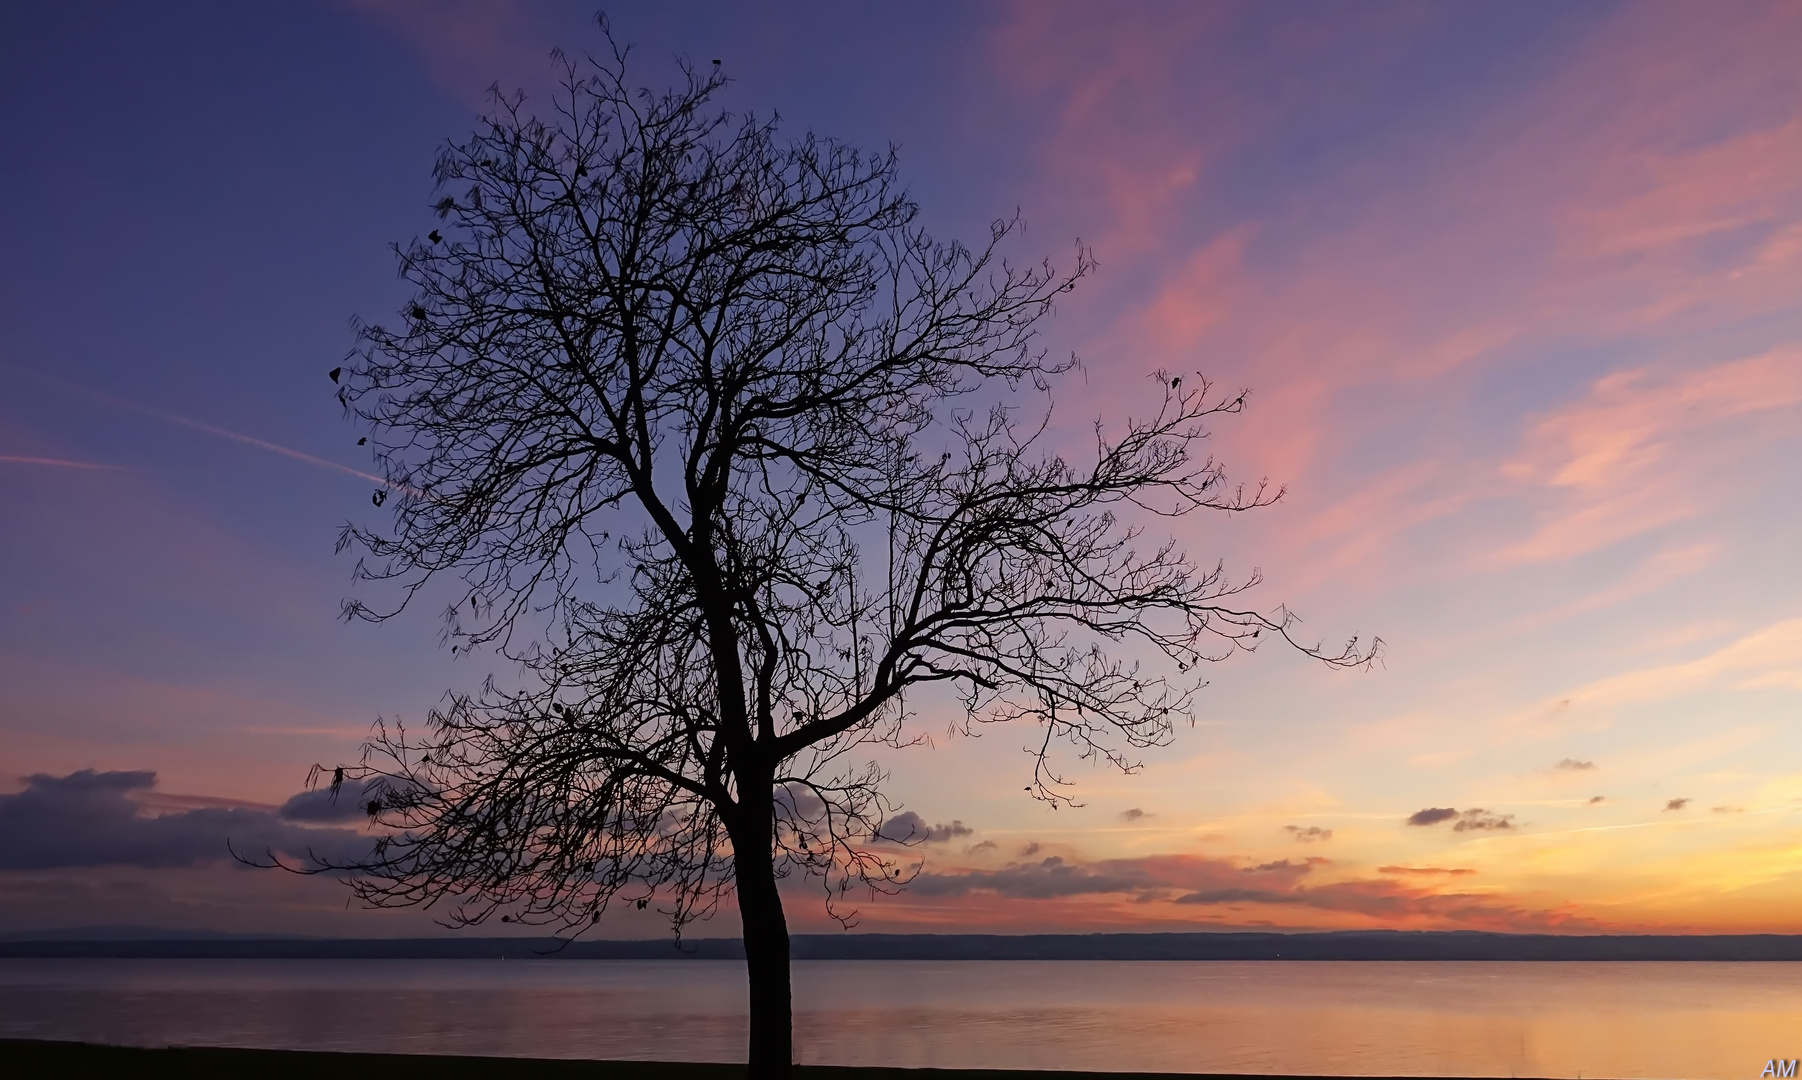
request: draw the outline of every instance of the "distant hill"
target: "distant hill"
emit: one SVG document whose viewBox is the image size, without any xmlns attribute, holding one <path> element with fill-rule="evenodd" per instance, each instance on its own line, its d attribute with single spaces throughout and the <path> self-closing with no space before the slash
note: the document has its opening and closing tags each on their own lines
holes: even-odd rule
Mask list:
<svg viewBox="0 0 1802 1080">
<path fill-rule="evenodd" d="M 1325 933 L 1241 933 L 1235 932 L 1063 935 L 920 935 L 876 934 L 796 935 L 792 954 L 799 960 L 1155 960 L 1662 961 L 1802 961 L 1802 935 L 1545 935 L 1472 932 L 1352 931 Z M 667 940 L 561 942 L 551 938 L 440 937 L 389 939 L 305 939 L 228 935 L 172 937 L 125 936 L 51 939 L 45 931 L 31 938 L 0 941 L 0 957 L 281 958 L 358 959 L 398 958 L 716 959 L 743 959 L 742 941 L 734 938 Z"/>
<path fill-rule="evenodd" d="M 94 942 L 153 941 L 282 940 L 300 941 L 313 939 L 289 934 L 265 933 L 238 933 L 182 928 L 170 928 L 120 924 L 47 929 L 30 931 L 0 932 L 0 943 L 36 941 L 79 941 Z"/>
</svg>

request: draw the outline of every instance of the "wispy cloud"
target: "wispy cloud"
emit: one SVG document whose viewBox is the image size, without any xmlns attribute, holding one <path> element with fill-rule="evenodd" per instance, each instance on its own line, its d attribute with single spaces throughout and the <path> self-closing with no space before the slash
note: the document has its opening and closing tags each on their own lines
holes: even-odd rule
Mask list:
<svg viewBox="0 0 1802 1080">
<path fill-rule="evenodd" d="M 1468 868 L 1420 867 L 1397 865 L 1378 866 L 1377 871 L 1383 874 L 1435 876 L 1459 876 L 1475 874 L 1476 870 Z"/>
<path fill-rule="evenodd" d="M 1670 699 L 1711 689 L 1730 690 L 1752 690 L 1772 688 L 1802 689 L 1802 618 L 1779 621 L 1748 634 L 1697 659 L 1641 668 L 1589 682 L 1566 695 L 1575 703 L 1593 707 L 1606 707 Z"/>
<path fill-rule="evenodd" d="M 90 470 L 111 471 L 124 471 L 125 466 L 53 458 L 14 455 L 0 455 L 0 463 L 20 464 Z"/>
<path fill-rule="evenodd" d="M 1720 482 L 1733 458 L 1751 455 L 1767 440 L 1788 434 L 1802 400 L 1802 348 L 1784 347 L 1750 357 L 1659 376 L 1644 368 L 1614 372 L 1597 380 L 1583 399 L 1532 424 L 1520 456 L 1502 468 L 1516 482 L 1537 487 L 1550 501 L 1531 535 L 1495 553 L 1504 563 L 1569 558 L 1704 512 L 1732 490 Z"/>
</svg>

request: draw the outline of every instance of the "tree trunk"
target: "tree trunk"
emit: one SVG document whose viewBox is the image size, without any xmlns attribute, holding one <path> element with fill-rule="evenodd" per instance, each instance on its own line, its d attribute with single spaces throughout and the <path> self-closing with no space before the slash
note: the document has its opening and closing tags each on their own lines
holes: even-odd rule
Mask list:
<svg viewBox="0 0 1802 1080">
<path fill-rule="evenodd" d="M 745 811 L 738 830 L 733 830 L 736 891 L 741 916 L 749 982 L 750 1019 L 748 1060 L 750 1080 L 787 1080 L 792 1062 L 792 1021 L 789 936 L 773 867 L 770 808 L 743 807 Z"/>
</svg>

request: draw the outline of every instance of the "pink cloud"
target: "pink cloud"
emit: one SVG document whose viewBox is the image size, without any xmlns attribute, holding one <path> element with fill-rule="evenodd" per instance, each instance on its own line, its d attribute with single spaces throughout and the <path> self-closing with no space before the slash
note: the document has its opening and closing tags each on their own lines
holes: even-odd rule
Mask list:
<svg viewBox="0 0 1802 1080">
<path fill-rule="evenodd" d="M 418 57 L 425 74 L 441 91 L 477 112 L 487 109 L 489 87 L 498 83 L 504 92 L 521 87 L 538 100 L 557 83 L 549 56 L 555 42 L 544 7 L 515 0 L 344 0 L 359 17 L 402 40 Z"/>
<path fill-rule="evenodd" d="M 1031 202 L 1051 208 L 1098 248 L 1104 260 L 1168 253 L 1172 225 L 1207 196 L 1211 175 L 1249 140 L 1291 119 L 1334 108 L 1334 88 L 1380 73 L 1406 45 L 1407 29 L 1431 20 L 1429 15 L 1392 6 L 1358 12 L 1360 48 L 1344 48 L 1344 24 L 1315 12 L 1286 15 L 1251 5 L 1156 3 L 1104 8 L 1069 2 L 1017 2 L 993 32 L 988 51 L 994 71 L 1007 93 L 1050 105 L 1050 129 L 1036 149 L 1040 182 Z"/>
<path fill-rule="evenodd" d="M 1795 430 L 1796 407 L 1802 404 L 1802 347 L 1784 347 L 1759 355 L 1697 369 L 1657 375 L 1645 369 L 1618 371 L 1597 380 L 1583 399 L 1532 423 L 1519 455 L 1501 468 L 1511 481 L 1543 491 L 1552 501 L 1531 535 L 1496 553 L 1504 562 L 1568 558 L 1701 513 L 1735 492 L 1741 463 Z"/>
<path fill-rule="evenodd" d="M 1291 485 L 1281 527 L 1250 526 L 1283 565 L 1308 568 L 1284 579 L 1304 588 L 1358 567 L 1368 588 L 1380 589 L 1422 525 L 1448 525 L 1432 559 L 1449 567 L 1487 565 L 1493 527 L 1466 516 L 1537 484 L 1532 535 L 1505 546 L 1502 562 L 1562 560 L 1686 519 L 1733 492 L 1702 477 L 1756 456 L 1771 427 L 1735 428 L 1734 417 L 1773 416 L 1796 400 L 1798 355 L 1766 337 L 1771 352 L 1690 375 L 1671 373 L 1720 347 L 1673 343 L 1722 333 L 1802 297 L 1802 79 L 1787 58 L 1802 44 L 1802 22 L 1794 9 L 1767 5 L 1730 21 L 1690 7 L 1632 6 L 1556 54 L 1551 74 L 1488 109 L 1467 132 L 1410 147 L 1408 162 L 1367 163 L 1393 177 L 1386 186 L 1334 175 L 1294 186 L 1294 213 L 1329 204 L 1345 209 L 1337 228 L 1298 231 L 1282 218 L 1233 220 L 1210 230 L 1189 224 L 1214 195 L 1207 167 L 1178 190 L 1165 181 L 1174 163 L 1216 161 L 1283 117 L 1275 106 L 1244 104 L 1229 71 L 1196 71 L 1195 56 L 1221 28 L 1219 10 L 1162 24 L 1061 21 L 1055 12 L 1016 20 L 1022 52 L 1080 72 L 1064 84 L 1039 71 L 1031 87 L 1070 95 L 1047 149 L 1047 183 L 1073 204 L 1091 200 L 1101 221 L 1102 293 L 1113 275 L 1132 283 L 1121 315 L 1076 309 L 1092 371 L 1199 370 L 1255 391 L 1253 412 L 1223 433 L 1228 463 Z M 1637 359 L 1594 381 L 1586 398 L 1531 419 L 1507 473 L 1496 474 L 1498 417 L 1471 422 L 1489 381 L 1545 381 L 1544 356 L 1601 346 L 1638 351 L 1653 333 L 1666 359 Z M 1091 378 L 1100 408 L 1129 411 L 1131 379 Z M 1126 133 L 1106 130 L 1109 116 L 1135 118 Z M 1102 183 L 1118 167 L 1143 182 Z"/>
<path fill-rule="evenodd" d="M 1056 169 L 1058 186 L 1052 199 L 1103 207 L 1100 234 L 1086 234 L 1112 254 L 1138 251 L 1151 243 L 1179 196 L 1195 187 L 1209 153 L 1205 140 L 1168 138 L 1174 110 L 1145 108 L 1150 101 L 1174 102 L 1173 85 L 1184 49 L 1221 21 L 1220 10 L 1192 4 L 1154 17 L 1142 9 L 1107 12 L 1066 4 L 1016 4 L 995 36 L 993 51 L 999 75 L 1017 93 L 1056 101 L 1053 130 L 1038 152 Z"/>
</svg>

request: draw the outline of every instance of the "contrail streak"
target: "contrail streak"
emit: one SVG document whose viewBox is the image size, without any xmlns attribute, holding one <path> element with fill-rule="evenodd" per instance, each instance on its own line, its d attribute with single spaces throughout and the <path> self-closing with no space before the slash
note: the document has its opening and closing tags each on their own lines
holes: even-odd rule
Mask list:
<svg viewBox="0 0 1802 1080">
<path fill-rule="evenodd" d="M 152 416 L 174 424 L 269 451 L 296 460 L 367 480 L 385 487 L 402 490 L 400 485 L 393 484 L 381 477 L 265 440 L 199 421 L 28 369 L 13 368 L 27 375 L 71 391 L 104 401 L 110 404 Z"/>
<path fill-rule="evenodd" d="M 152 407 L 112 397 L 97 391 L 86 391 L 116 403 L 182 426 L 273 452 L 293 459 L 327 468 L 386 486 L 393 486 L 384 478 L 261 439 L 205 423 Z"/>
<path fill-rule="evenodd" d="M 125 466 L 37 457 L 12 455 L 0 455 L 0 462 L 22 464 L 29 464 L 83 469 L 112 471 L 125 469 Z"/>
</svg>

